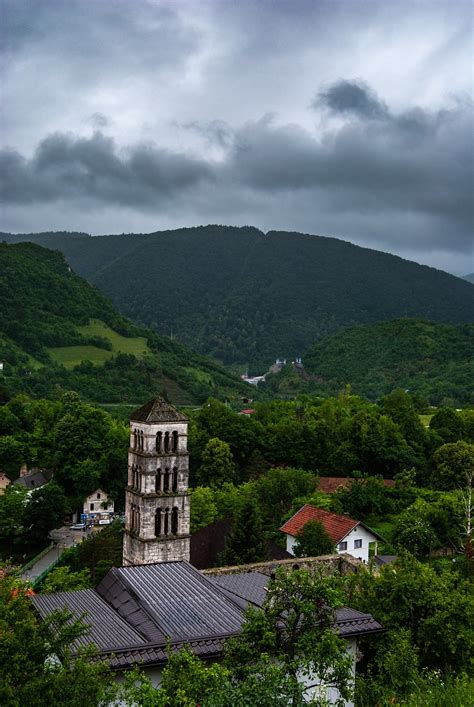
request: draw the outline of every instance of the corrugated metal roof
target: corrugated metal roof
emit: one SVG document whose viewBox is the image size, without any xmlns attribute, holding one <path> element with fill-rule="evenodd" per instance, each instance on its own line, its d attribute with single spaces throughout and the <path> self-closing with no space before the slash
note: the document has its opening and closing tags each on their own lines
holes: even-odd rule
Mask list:
<svg viewBox="0 0 474 707">
<path fill-rule="evenodd" d="M 375 620 L 371 614 L 363 613 L 348 607 L 342 607 L 336 611 L 336 618 L 335 625 L 340 635 L 347 638 L 353 636 L 378 632 L 383 630 L 382 626 Z"/>
<path fill-rule="evenodd" d="M 225 589 L 236 596 L 245 600 L 245 602 L 250 602 L 258 606 L 262 605 L 267 593 L 265 589 L 270 578 L 259 572 L 248 572 L 248 573 L 211 576 L 209 578 L 212 582 Z"/>
<path fill-rule="evenodd" d="M 95 590 L 36 595 L 31 600 L 43 617 L 60 608 L 68 608 L 77 616 L 85 613 L 92 630 L 75 645 L 95 643 L 99 650 L 98 660 L 107 660 L 113 669 L 125 669 L 136 663 L 155 665 L 167 662 L 167 639 L 171 638 L 171 648 L 177 650 L 187 643 L 196 655 L 203 657 L 216 657 L 221 655 L 226 638 L 240 632 L 245 607 L 249 601 L 261 607 L 266 595 L 265 588 L 271 578 L 258 572 L 239 573 L 209 577 L 205 576 L 186 562 L 172 562 L 149 565 L 115 568 L 110 571 Z M 336 612 L 335 627 L 345 638 L 380 631 L 381 627 L 372 616 L 344 607 Z"/>
<path fill-rule="evenodd" d="M 96 590 L 105 601 L 126 621 L 151 642 L 159 642 L 165 639 L 165 633 L 146 609 L 143 599 L 134 589 L 129 587 L 117 568 L 112 568 L 98 585 Z"/>
<path fill-rule="evenodd" d="M 172 405 L 162 398 L 158 396 L 136 410 L 131 414 L 130 421 L 153 423 L 168 422 L 187 422 L 188 418 L 181 413 Z"/>
<path fill-rule="evenodd" d="M 142 606 L 166 635 L 174 639 L 187 639 L 218 634 L 239 632 L 243 618 L 241 608 L 198 571 L 187 562 L 171 562 L 149 565 L 123 567 L 116 570 Z"/>
<path fill-rule="evenodd" d="M 34 595 L 31 600 L 41 616 L 45 617 L 57 609 L 68 609 L 77 617 L 85 614 L 84 623 L 90 627 L 87 633 L 76 641 L 75 646 L 93 643 L 100 649 L 111 649 L 126 646 L 145 644 L 144 638 L 125 621 L 92 589 L 77 591 Z"/>
</svg>

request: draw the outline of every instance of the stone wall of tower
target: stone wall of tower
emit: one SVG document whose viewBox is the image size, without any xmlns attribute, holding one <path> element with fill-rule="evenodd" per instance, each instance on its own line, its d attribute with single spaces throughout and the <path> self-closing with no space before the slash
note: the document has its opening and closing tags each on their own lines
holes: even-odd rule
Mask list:
<svg viewBox="0 0 474 707">
<path fill-rule="evenodd" d="M 187 422 L 144 423 L 132 421 L 128 462 L 128 483 L 125 502 L 125 522 L 123 556 L 123 565 L 142 564 L 178 560 L 190 560 L 190 503 L 188 487 L 189 483 L 189 462 L 187 450 Z M 161 535 L 155 536 L 155 516 L 159 508 L 163 518 Z M 171 516 L 173 512 L 177 521 L 177 532 L 171 532 Z M 157 449 L 158 434 L 161 449 Z M 165 528 L 164 519 L 166 514 L 167 519 Z M 165 438 L 168 446 L 165 451 Z"/>
</svg>

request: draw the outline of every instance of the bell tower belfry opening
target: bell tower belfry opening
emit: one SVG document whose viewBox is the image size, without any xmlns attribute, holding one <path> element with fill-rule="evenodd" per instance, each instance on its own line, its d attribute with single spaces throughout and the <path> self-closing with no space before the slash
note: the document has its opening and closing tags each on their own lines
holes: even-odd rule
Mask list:
<svg viewBox="0 0 474 707">
<path fill-rule="evenodd" d="M 187 437 L 188 419 L 174 407 L 158 396 L 134 412 L 130 419 L 130 446 L 128 456 L 128 480 L 125 503 L 125 523 L 123 553 L 123 565 L 147 564 L 177 560 L 190 560 L 190 529 L 189 462 L 187 448 Z"/>
</svg>

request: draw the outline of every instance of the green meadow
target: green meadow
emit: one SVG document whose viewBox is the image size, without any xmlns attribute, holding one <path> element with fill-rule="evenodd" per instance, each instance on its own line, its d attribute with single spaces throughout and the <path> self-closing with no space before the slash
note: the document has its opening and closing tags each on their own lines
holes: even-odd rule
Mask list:
<svg viewBox="0 0 474 707">
<path fill-rule="evenodd" d="M 55 362 L 64 366 L 69 370 L 84 361 L 89 361 L 94 365 L 102 365 L 107 360 L 118 353 L 131 354 L 138 357 L 150 352 L 145 337 L 126 337 L 116 332 L 103 322 L 97 319 L 91 319 L 88 325 L 78 327 L 79 333 L 86 337 L 99 336 L 108 340 L 112 347 L 111 351 L 90 345 L 83 345 L 47 348 L 48 353 Z"/>
</svg>

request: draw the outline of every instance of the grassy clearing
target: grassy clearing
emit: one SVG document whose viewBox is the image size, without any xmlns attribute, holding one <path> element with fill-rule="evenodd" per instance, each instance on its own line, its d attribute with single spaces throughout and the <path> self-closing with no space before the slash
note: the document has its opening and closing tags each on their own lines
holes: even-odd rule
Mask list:
<svg viewBox="0 0 474 707">
<path fill-rule="evenodd" d="M 70 369 L 84 361 L 89 361 L 94 365 L 99 366 L 118 353 L 131 354 L 138 357 L 150 352 L 145 337 L 125 337 L 117 333 L 102 321 L 92 318 L 87 326 L 78 327 L 78 331 L 84 336 L 99 336 L 108 339 L 112 346 L 112 350 L 106 350 L 91 345 L 48 348 L 47 350 L 52 359 L 66 368 Z"/>
<path fill-rule="evenodd" d="M 150 352 L 145 337 L 125 337 L 117 333 L 102 321 L 92 318 L 87 326 L 78 327 L 78 331 L 84 336 L 100 336 L 109 340 L 111 344 L 114 353 L 119 353 L 132 354 L 138 357 Z"/>
<path fill-rule="evenodd" d="M 420 414 L 419 417 L 423 425 L 427 428 L 428 428 L 431 420 L 433 416 L 433 414 Z"/>
<path fill-rule="evenodd" d="M 384 519 L 375 518 L 371 518 L 366 521 L 367 526 L 382 536 L 386 542 L 390 544 L 393 540 L 394 529 L 395 525 L 391 519 L 384 518 Z"/>
<path fill-rule="evenodd" d="M 94 365 L 100 366 L 107 360 L 113 356 L 114 352 L 92 346 L 71 346 L 67 347 L 62 347 L 48 348 L 47 350 L 52 360 L 70 370 L 84 361 L 89 361 Z"/>
</svg>

